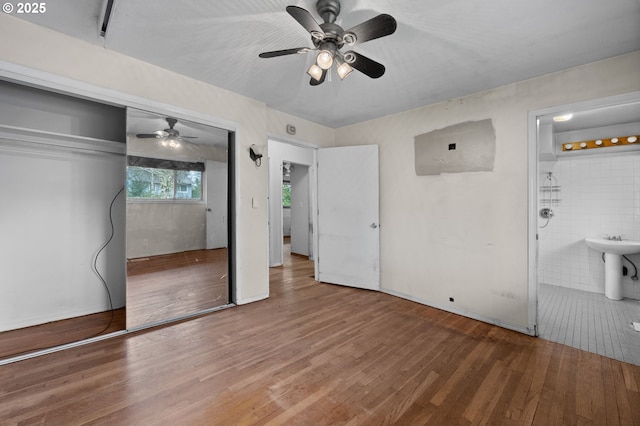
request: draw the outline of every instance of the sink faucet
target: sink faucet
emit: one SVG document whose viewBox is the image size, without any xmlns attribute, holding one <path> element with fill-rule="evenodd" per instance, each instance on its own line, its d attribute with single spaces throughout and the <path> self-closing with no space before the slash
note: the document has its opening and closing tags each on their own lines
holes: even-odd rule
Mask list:
<svg viewBox="0 0 640 426">
<path fill-rule="evenodd" d="M 612 236 L 608 235 L 605 237 L 609 240 L 616 241 L 622 241 L 622 236 L 620 235 L 616 236 Z"/>
</svg>

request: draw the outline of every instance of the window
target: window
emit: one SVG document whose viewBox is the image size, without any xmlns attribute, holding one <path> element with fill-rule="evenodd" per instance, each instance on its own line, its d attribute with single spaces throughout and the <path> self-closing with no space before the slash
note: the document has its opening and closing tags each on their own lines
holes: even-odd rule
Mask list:
<svg viewBox="0 0 640 426">
<path fill-rule="evenodd" d="M 282 203 L 283 207 L 291 207 L 291 184 L 288 182 L 284 182 L 282 186 Z"/>
<path fill-rule="evenodd" d="M 204 170 L 204 163 L 193 163 L 129 156 L 128 160 L 127 175 L 127 198 L 132 199 L 181 200 L 202 200 L 202 177 Z"/>
</svg>

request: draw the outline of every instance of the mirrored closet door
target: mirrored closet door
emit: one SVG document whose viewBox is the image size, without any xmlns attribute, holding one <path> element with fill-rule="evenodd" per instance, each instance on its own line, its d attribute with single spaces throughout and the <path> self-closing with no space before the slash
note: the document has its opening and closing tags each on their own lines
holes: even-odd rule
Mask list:
<svg viewBox="0 0 640 426">
<path fill-rule="evenodd" d="M 126 325 L 130 329 L 151 324 L 157 324 L 229 304 L 230 300 L 229 269 L 229 190 L 228 131 L 184 120 L 128 108 L 127 117 L 126 225 L 127 313 Z"/>
</svg>

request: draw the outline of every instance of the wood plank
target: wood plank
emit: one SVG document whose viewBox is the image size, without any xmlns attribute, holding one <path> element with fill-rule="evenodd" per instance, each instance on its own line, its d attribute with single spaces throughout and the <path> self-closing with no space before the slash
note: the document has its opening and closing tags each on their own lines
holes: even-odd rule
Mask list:
<svg viewBox="0 0 640 426">
<path fill-rule="evenodd" d="M 213 249 L 211 250 L 195 250 L 136 259 L 129 259 L 127 263 L 127 293 L 126 297 L 127 317 L 126 323 L 128 328 L 161 321 L 219 306 L 229 304 L 228 267 L 227 249 Z"/>
<path fill-rule="evenodd" d="M 214 250 L 197 250 L 129 260 L 127 264 L 127 308 L 77 317 L 10 331 L 0 332 L 0 360 L 61 345 L 67 344 L 145 324 L 169 319 L 230 303 L 229 296 L 227 274 L 227 249 Z"/>
<path fill-rule="evenodd" d="M 640 424 L 638 385 L 640 368 L 500 328 L 381 293 L 313 282 L 313 264 L 305 259 L 287 256 L 284 267 L 271 269 L 270 299 L 188 320 L 0 367 L 0 424 L 318 424 L 561 424 Z"/>
<path fill-rule="evenodd" d="M 5 359 L 29 353 L 75 342 L 125 329 L 125 308 L 110 311 L 87 315 L 9 331 L 0 332 L 0 359 Z"/>
</svg>

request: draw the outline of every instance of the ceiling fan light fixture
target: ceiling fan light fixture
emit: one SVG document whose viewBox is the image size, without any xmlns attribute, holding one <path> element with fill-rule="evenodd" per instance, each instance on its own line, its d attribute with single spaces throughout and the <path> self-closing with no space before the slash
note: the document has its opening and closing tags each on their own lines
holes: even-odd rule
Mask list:
<svg viewBox="0 0 640 426">
<path fill-rule="evenodd" d="M 324 72 L 322 68 L 316 64 L 312 64 L 308 71 L 307 72 L 311 77 L 317 81 L 320 81 L 322 77 L 323 72 Z"/>
<path fill-rule="evenodd" d="M 346 77 L 353 72 L 353 69 L 348 63 L 338 60 L 337 72 L 342 81 Z"/>
<path fill-rule="evenodd" d="M 329 50 L 322 50 L 318 53 L 317 57 L 316 62 L 319 67 L 325 70 L 328 70 L 333 65 L 334 57 L 333 53 Z"/>
<path fill-rule="evenodd" d="M 172 135 L 170 135 L 161 142 L 162 146 L 171 148 L 172 149 L 179 148 L 180 146 L 180 141 L 176 136 Z"/>
</svg>

